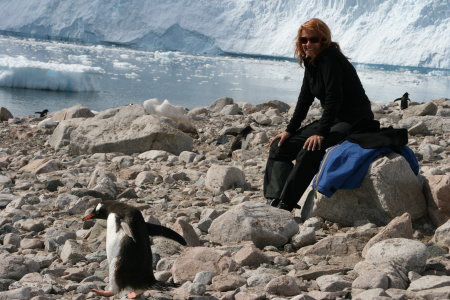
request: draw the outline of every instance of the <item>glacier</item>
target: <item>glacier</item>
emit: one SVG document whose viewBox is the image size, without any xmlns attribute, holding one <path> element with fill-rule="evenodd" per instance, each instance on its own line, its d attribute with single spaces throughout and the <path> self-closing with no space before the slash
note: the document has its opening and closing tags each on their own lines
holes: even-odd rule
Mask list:
<svg viewBox="0 0 450 300">
<path fill-rule="evenodd" d="M 181 51 L 186 53 L 216 55 L 229 53 L 293 58 L 294 38 L 299 25 L 313 17 L 322 18 L 330 27 L 335 41 L 339 42 L 344 52 L 353 62 L 375 64 L 450 69 L 450 0 L 274 0 L 268 1 L 246 0 L 136 0 L 121 1 L 89 0 L 66 1 L 62 0 L 0 0 L 0 33 L 19 36 L 76 41 L 86 43 L 106 43 L 123 45 L 137 49 L 153 51 Z"/>
</svg>

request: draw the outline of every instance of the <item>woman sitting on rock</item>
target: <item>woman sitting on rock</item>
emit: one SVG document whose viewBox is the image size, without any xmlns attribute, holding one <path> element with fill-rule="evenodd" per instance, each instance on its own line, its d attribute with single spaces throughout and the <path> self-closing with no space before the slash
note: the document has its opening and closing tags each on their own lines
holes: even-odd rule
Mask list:
<svg viewBox="0 0 450 300">
<path fill-rule="evenodd" d="M 305 67 L 303 82 L 294 113 L 285 131 L 276 135 L 270 142 L 270 151 L 265 173 L 264 184 L 264 194 L 270 205 L 290 211 L 299 207 L 297 203 L 318 170 L 326 149 L 340 142 L 346 137 L 351 126 L 362 119 L 373 120 L 370 102 L 366 95 L 355 69 L 345 56 L 341 53 L 339 45 L 331 40 L 331 33 L 329 28 L 323 21 L 314 18 L 300 26 L 296 40 L 296 46 L 295 55 L 301 65 Z M 314 98 L 318 98 L 323 109 L 321 119 L 303 127 L 299 127 L 306 116 Z M 291 161 L 296 160 L 295 167 Z"/>
</svg>

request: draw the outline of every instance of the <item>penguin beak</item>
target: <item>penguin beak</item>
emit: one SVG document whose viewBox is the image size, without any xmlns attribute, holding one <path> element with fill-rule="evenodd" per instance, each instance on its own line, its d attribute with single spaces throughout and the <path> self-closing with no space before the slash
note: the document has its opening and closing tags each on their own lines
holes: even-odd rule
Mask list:
<svg viewBox="0 0 450 300">
<path fill-rule="evenodd" d="M 86 216 L 81 220 L 86 221 L 96 216 L 94 215 L 96 214 L 91 214 L 87 216 Z"/>
</svg>

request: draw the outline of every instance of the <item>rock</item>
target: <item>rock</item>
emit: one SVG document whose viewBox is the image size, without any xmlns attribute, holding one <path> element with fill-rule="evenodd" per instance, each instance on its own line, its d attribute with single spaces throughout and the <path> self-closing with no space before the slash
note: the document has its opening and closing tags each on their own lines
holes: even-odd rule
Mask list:
<svg viewBox="0 0 450 300">
<path fill-rule="evenodd" d="M 301 204 L 302 208 L 301 215 L 303 219 L 307 219 L 313 216 L 319 216 L 333 222 L 339 223 L 346 226 L 351 226 L 357 222 L 363 220 L 367 220 L 378 225 L 385 225 L 395 217 L 407 212 L 411 215 L 412 220 L 416 220 L 426 214 L 426 202 L 422 190 L 422 186 L 417 176 L 414 174 L 409 165 L 403 157 L 397 154 L 391 153 L 374 161 L 370 166 L 368 171 L 360 187 L 352 190 L 339 190 L 329 198 L 319 193 L 315 200 L 311 187 L 306 191 L 301 200 Z"/>
<path fill-rule="evenodd" d="M 436 116 L 416 116 L 414 117 L 404 118 L 397 123 L 400 128 L 405 128 L 409 129 L 420 122 L 423 122 L 426 126 L 430 134 L 441 134 L 445 132 L 450 132 L 450 118 L 444 118 Z"/>
<path fill-rule="evenodd" d="M 50 128 L 55 128 L 58 124 L 59 123 L 51 118 L 47 118 L 39 122 L 37 126 L 39 128 L 45 128 L 43 129 Z"/>
<path fill-rule="evenodd" d="M 40 220 L 28 219 L 24 219 L 17 221 L 14 225 L 18 228 L 19 228 L 25 231 L 34 232 L 39 232 L 44 230 L 45 229 L 45 225 Z"/>
<path fill-rule="evenodd" d="M 195 277 L 198 272 L 205 271 L 209 271 L 214 275 L 218 274 L 220 270 L 218 265 L 222 255 L 215 250 L 203 247 L 198 247 L 196 248 L 187 248 L 175 261 L 172 267 L 172 271 L 173 277 L 175 283 L 182 283 L 189 280 L 192 281 Z"/>
<path fill-rule="evenodd" d="M 212 220 L 209 218 L 204 218 L 198 221 L 197 228 L 203 232 L 208 232 L 209 229 L 212 223 Z"/>
<path fill-rule="evenodd" d="M 426 102 L 426 103 L 419 105 L 411 106 L 403 111 L 403 118 L 407 118 L 417 116 L 423 116 L 430 115 L 434 116 L 439 108 L 432 102 Z"/>
<path fill-rule="evenodd" d="M 20 248 L 23 249 L 42 249 L 44 248 L 44 244 L 41 240 L 37 239 L 24 238 L 20 243 Z"/>
<path fill-rule="evenodd" d="M 446 248 L 450 248 L 450 218 L 448 221 L 436 229 L 435 233 L 433 237 L 433 241 L 438 245 Z"/>
<path fill-rule="evenodd" d="M 379 263 L 385 262 L 394 263 L 403 266 L 409 271 L 415 271 L 421 274 L 426 264 L 427 254 L 426 247 L 423 243 L 413 240 L 401 238 L 392 238 L 377 243 L 370 247 L 366 253 L 366 260 Z"/>
<path fill-rule="evenodd" d="M 17 248 L 19 248 L 21 240 L 20 235 L 13 233 L 6 233 L 4 236 L 3 245 L 12 245 Z"/>
<path fill-rule="evenodd" d="M 271 118 L 260 112 L 258 112 L 251 115 L 255 122 L 259 124 L 264 126 L 271 125 L 272 121 L 271 122 Z"/>
<path fill-rule="evenodd" d="M 8 291 L 0 292 L 0 300 L 12 300 L 10 299 L 19 300 L 26 300 L 31 299 L 31 289 L 28 287 L 24 288 L 22 288 L 10 290 Z"/>
<path fill-rule="evenodd" d="M 314 244 L 316 241 L 315 228 L 311 227 L 300 226 L 299 233 L 295 235 L 291 238 L 292 245 L 297 249 L 308 245 Z"/>
<path fill-rule="evenodd" d="M 213 112 L 220 112 L 225 106 L 234 104 L 234 100 L 231 98 L 225 97 L 227 98 L 220 98 L 214 101 L 212 105 L 209 106 L 209 110 Z"/>
<path fill-rule="evenodd" d="M 271 280 L 265 287 L 266 293 L 278 295 L 283 296 L 292 296 L 297 295 L 301 292 L 302 288 L 302 284 L 300 280 L 291 276 L 283 275 L 278 277 Z"/>
<path fill-rule="evenodd" d="M 250 287 L 255 287 L 264 286 L 268 284 L 271 280 L 277 277 L 277 276 L 273 274 L 269 274 L 263 273 L 265 274 L 259 274 L 251 276 L 247 279 L 247 286 Z"/>
<path fill-rule="evenodd" d="M 179 131 L 170 119 L 166 119 L 151 115 L 144 115 L 144 109 L 138 105 L 130 105 L 103 111 L 94 117 L 83 121 L 75 128 L 71 130 L 69 140 L 69 148 L 74 154 L 105 152 L 119 152 L 127 154 L 152 150 L 164 150 L 177 155 L 183 151 L 192 149 L 192 138 Z M 62 121 L 55 130 L 56 132 L 60 126 L 64 126 L 66 121 Z M 51 142 L 51 145 L 58 148 L 55 142 Z"/>
<path fill-rule="evenodd" d="M 246 245 L 237 252 L 234 256 L 234 260 L 239 264 L 242 266 L 251 266 L 256 267 L 264 263 L 268 263 L 270 261 L 268 257 L 260 250 L 250 245 Z"/>
<path fill-rule="evenodd" d="M 193 247 L 201 245 L 201 243 L 195 231 L 191 225 L 183 219 L 179 218 L 174 224 L 172 229 L 181 235 L 186 241 L 188 246 L 192 246 Z"/>
<path fill-rule="evenodd" d="M 364 276 L 364 275 L 368 276 L 373 273 L 378 274 L 379 272 L 384 273 L 388 276 L 388 287 L 391 288 L 401 289 L 405 290 L 409 286 L 408 271 L 406 268 L 401 265 L 394 262 L 375 262 L 366 260 L 360 262 L 355 265 L 354 270 L 359 276 Z"/>
<path fill-rule="evenodd" d="M 77 263 L 78 262 L 85 259 L 85 255 L 92 252 L 88 247 L 81 244 L 74 240 L 66 240 L 60 254 L 60 256 L 63 262 Z"/>
<path fill-rule="evenodd" d="M 400 238 L 413 239 L 413 231 L 411 219 L 410 215 L 408 213 L 404 213 L 403 215 L 395 218 L 376 235 L 372 238 L 369 241 L 366 245 L 363 250 L 362 255 L 364 257 L 369 248 L 376 243 L 380 241 L 392 238 Z"/>
<path fill-rule="evenodd" d="M 76 118 L 90 118 L 95 116 L 90 109 L 87 108 L 82 105 L 75 105 L 75 106 L 58 111 L 53 113 L 51 117 L 52 120 L 57 121 L 61 121 Z"/>
<path fill-rule="evenodd" d="M 50 145 L 56 150 L 58 150 L 70 144 L 70 136 L 73 130 L 79 126 L 83 121 L 85 119 L 70 119 L 60 122 L 58 125 L 54 130 L 52 134 L 48 140 L 49 145 Z"/>
<path fill-rule="evenodd" d="M 0 279 L 10 279 L 19 280 L 26 274 L 39 271 L 40 267 L 38 263 L 28 258 L 22 256 L 16 255 L 4 254 L 0 254 L 0 262 L 1 260 L 0 269 Z"/>
<path fill-rule="evenodd" d="M 288 112 L 290 108 L 290 105 L 284 102 L 277 100 L 272 100 L 256 105 L 257 110 L 261 110 L 269 108 L 278 109 L 279 112 L 282 113 Z"/>
<path fill-rule="evenodd" d="M 141 172 L 136 176 L 135 181 L 134 181 L 136 186 L 140 186 L 146 184 L 153 184 L 158 175 L 155 173 L 151 171 L 145 171 Z"/>
<path fill-rule="evenodd" d="M 52 159 L 51 160 L 47 159 L 38 159 L 30 162 L 25 166 L 20 169 L 19 168 L 19 172 L 29 172 L 34 174 L 38 174 L 47 173 L 59 170 L 61 168 L 61 164 L 59 161 Z"/>
<path fill-rule="evenodd" d="M 450 276 L 444 276 L 426 275 L 428 276 L 423 276 L 416 280 L 412 281 L 409 287 L 408 288 L 409 291 L 418 291 L 432 289 L 443 287 L 450 287 Z"/>
<path fill-rule="evenodd" d="M 224 292 L 232 290 L 234 290 L 246 284 L 246 279 L 236 274 L 220 274 L 212 278 L 212 288 L 219 291 Z"/>
<path fill-rule="evenodd" d="M 170 154 L 169 152 L 162 150 L 148 150 L 150 151 L 146 151 L 138 155 L 139 160 L 140 159 L 147 160 L 167 160 Z"/>
<path fill-rule="evenodd" d="M 180 153 L 179 157 L 179 161 L 187 163 L 189 163 L 193 162 L 197 154 L 193 152 L 189 151 L 184 151 Z"/>
<path fill-rule="evenodd" d="M 438 299 L 450 299 L 450 289 L 449 285 L 444 287 L 436 288 L 435 289 L 431 289 L 415 292 L 415 296 L 419 297 L 419 299 L 433 299 L 431 300 Z"/>
<path fill-rule="evenodd" d="M 333 275 L 324 275 L 317 278 L 316 281 L 321 291 L 332 292 L 342 291 L 343 290 L 352 286 L 352 283 L 347 280 L 344 279 L 343 275 L 335 274 L 331 274 Z"/>
<path fill-rule="evenodd" d="M 425 123 L 423 122 L 419 122 L 419 123 L 413 126 L 408 129 L 408 133 L 413 136 L 416 135 L 420 135 L 418 134 L 424 135 L 428 133 L 428 129 Z"/>
<path fill-rule="evenodd" d="M 3 107 L 0 106 L 0 121 L 8 121 L 8 120 L 13 118 L 13 116 L 9 110 L 7 108 Z"/>
<path fill-rule="evenodd" d="M 202 284 L 207 285 L 211 284 L 213 276 L 213 273 L 209 271 L 201 271 L 196 274 L 194 279 L 193 282 Z"/>
<path fill-rule="evenodd" d="M 425 191 L 425 195 L 427 199 L 429 215 L 434 225 L 438 227 L 444 224 L 450 217 L 450 175 L 427 175 L 424 187 Z"/>
<path fill-rule="evenodd" d="M 352 288 L 355 289 L 367 289 L 365 290 L 380 288 L 384 290 L 388 289 L 389 285 L 389 277 L 384 272 L 375 270 L 376 271 L 365 272 L 367 273 L 362 274 L 355 279 L 352 284 Z"/>
<path fill-rule="evenodd" d="M 271 207 L 261 203 L 245 202 L 234 207 L 213 221 L 208 231 L 211 241 L 222 244 L 246 241 L 252 241 L 257 248 L 262 248 L 268 245 L 281 246 L 285 244 L 291 236 L 298 232 L 298 226 L 293 217 L 289 212 Z"/>
<path fill-rule="evenodd" d="M 206 285 L 199 283 L 191 283 L 188 288 L 188 291 L 190 295 L 198 295 L 202 296 L 206 291 Z"/>
<path fill-rule="evenodd" d="M 237 188 L 244 188 L 248 185 L 245 180 L 245 176 L 242 170 L 236 167 L 231 166 L 213 165 L 208 169 L 205 180 L 205 185 L 208 190 L 215 192 L 221 192 L 225 190 Z"/>
<path fill-rule="evenodd" d="M 234 104 L 227 105 L 222 108 L 219 113 L 226 116 L 229 115 L 237 115 L 242 114 L 242 111 L 240 107 L 236 103 Z"/>
<path fill-rule="evenodd" d="M 387 299 L 385 300 L 392 299 L 382 288 L 373 288 L 375 289 L 370 289 L 366 291 L 364 291 L 352 297 L 352 299 L 357 300 L 376 300 L 376 299 L 380 300 Z"/>
</svg>

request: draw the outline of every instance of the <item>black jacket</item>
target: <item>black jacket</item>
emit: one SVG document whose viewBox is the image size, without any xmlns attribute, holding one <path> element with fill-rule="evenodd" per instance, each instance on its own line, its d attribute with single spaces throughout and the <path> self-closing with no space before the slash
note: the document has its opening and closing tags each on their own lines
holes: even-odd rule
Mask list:
<svg viewBox="0 0 450 300">
<path fill-rule="evenodd" d="M 310 107 L 315 97 L 319 99 L 323 110 L 319 128 L 317 134 L 323 136 L 327 135 L 332 125 L 341 122 L 347 122 L 351 124 L 362 119 L 373 119 L 370 102 L 366 95 L 355 69 L 344 55 L 336 47 L 329 47 L 321 52 L 313 64 L 305 60 L 305 71 L 302 86 L 293 117 L 290 121 L 286 131 L 293 133 L 300 127 L 301 123 L 305 118 Z"/>
</svg>

